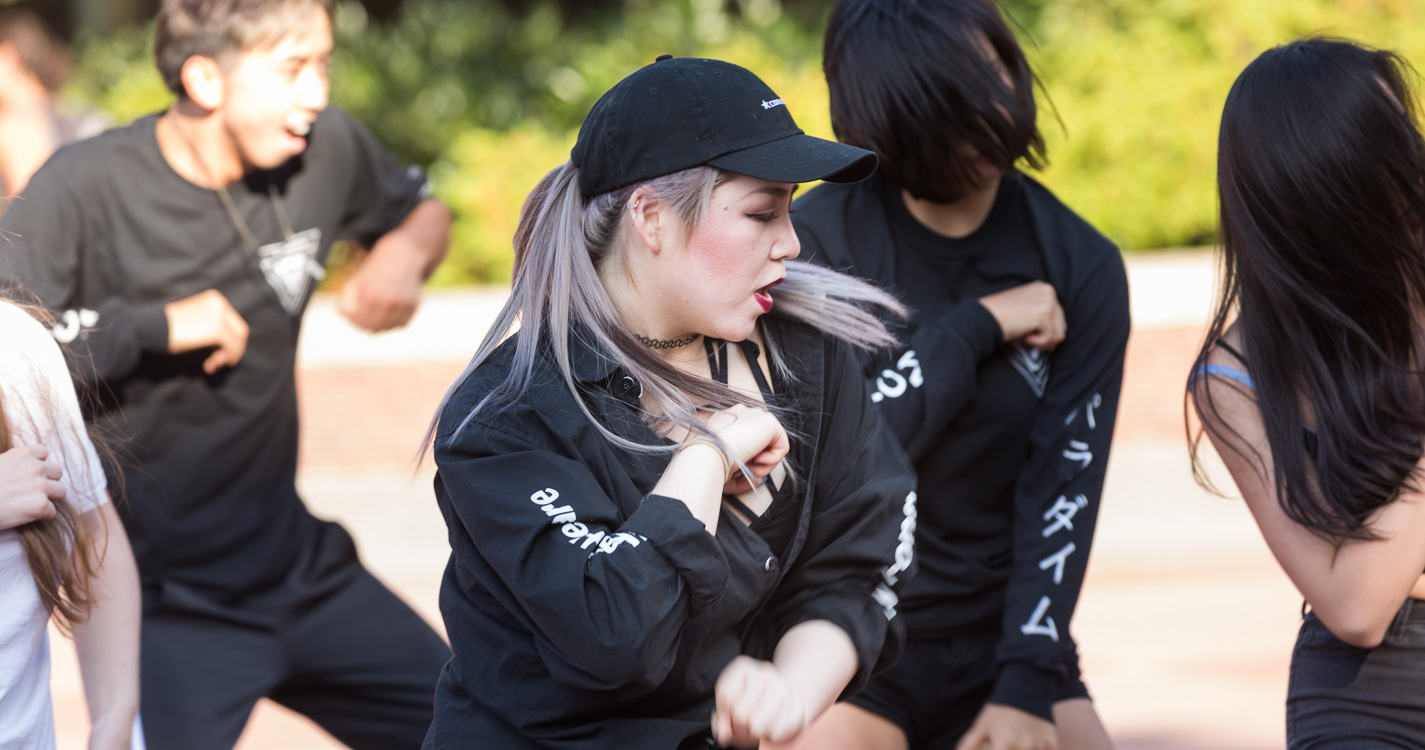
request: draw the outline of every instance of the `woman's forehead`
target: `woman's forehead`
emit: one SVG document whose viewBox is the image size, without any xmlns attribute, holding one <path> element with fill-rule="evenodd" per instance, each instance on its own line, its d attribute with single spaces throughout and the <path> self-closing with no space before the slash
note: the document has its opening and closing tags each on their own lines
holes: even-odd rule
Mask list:
<svg viewBox="0 0 1425 750">
<path fill-rule="evenodd" d="M 735 200 L 764 194 L 779 198 L 790 197 L 800 186 L 794 183 L 782 183 L 744 175 L 734 175 L 714 189 L 716 194 Z"/>
</svg>

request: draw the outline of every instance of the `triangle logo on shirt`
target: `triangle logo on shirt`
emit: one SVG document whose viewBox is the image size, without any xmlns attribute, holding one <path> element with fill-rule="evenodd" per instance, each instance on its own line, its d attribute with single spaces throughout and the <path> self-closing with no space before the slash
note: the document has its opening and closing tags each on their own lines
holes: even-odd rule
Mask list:
<svg viewBox="0 0 1425 750">
<path fill-rule="evenodd" d="M 318 227 L 293 234 L 284 241 L 263 245 L 258 248 L 259 266 L 270 286 L 275 290 L 284 309 L 290 314 L 298 314 L 314 281 L 324 277 L 325 271 L 317 259 L 320 247 L 321 231 Z"/>
<path fill-rule="evenodd" d="M 1049 377 L 1049 356 L 1041 350 L 1027 346 L 1021 342 L 1015 341 L 1007 345 L 1007 356 L 1013 367 L 1024 377 L 1037 397 L 1043 398 Z"/>
</svg>

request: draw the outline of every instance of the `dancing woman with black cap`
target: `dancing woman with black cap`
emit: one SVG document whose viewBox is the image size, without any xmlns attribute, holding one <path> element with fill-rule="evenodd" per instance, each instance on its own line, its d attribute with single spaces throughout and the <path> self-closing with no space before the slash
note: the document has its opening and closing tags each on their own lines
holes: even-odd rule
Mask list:
<svg viewBox="0 0 1425 750">
<path fill-rule="evenodd" d="M 424 747 L 577 748 L 707 748 L 716 743 L 765 748 L 794 737 L 839 696 L 855 689 L 899 652 L 894 592 L 910 573 L 915 504 L 909 464 L 868 403 L 852 347 L 887 346 L 892 339 L 865 304 L 901 310 L 885 293 L 836 273 L 795 262 L 799 247 L 788 214 L 796 182 L 861 180 L 875 168 L 872 153 L 802 135 L 782 100 L 749 71 L 717 60 L 662 58 L 620 82 L 597 103 L 582 127 L 570 162 L 551 171 L 527 199 L 516 235 L 513 294 L 482 345 L 444 400 L 433 426 L 437 499 L 448 525 L 452 550 L 440 601 L 454 652 L 436 691 L 436 717 Z"/>
</svg>

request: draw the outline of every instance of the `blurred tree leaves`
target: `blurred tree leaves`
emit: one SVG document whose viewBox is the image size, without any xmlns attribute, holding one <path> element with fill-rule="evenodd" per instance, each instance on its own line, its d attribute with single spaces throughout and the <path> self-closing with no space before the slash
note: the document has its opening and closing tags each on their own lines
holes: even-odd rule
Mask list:
<svg viewBox="0 0 1425 750">
<path fill-rule="evenodd" d="M 344 0 L 338 10 L 332 96 L 399 156 L 428 167 L 435 188 L 456 214 L 451 257 L 436 278 L 441 283 L 506 280 L 510 265 L 510 241 L 523 197 L 545 172 L 565 160 L 583 116 L 602 92 L 661 53 L 718 57 L 750 67 L 784 98 L 804 130 L 831 138 L 826 89 L 820 70 L 821 31 L 831 3 L 824 0 L 615 0 L 512 3 L 505 0 L 406 0 L 398 13 L 380 23 L 355 2 Z M 1132 249 L 1204 244 L 1215 238 L 1215 137 L 1222 104 L 1236 74 L 1261 51 L 1309 33 L 1334 34 L 1397 50 L 1411 61 L 1425 62 L 1425 5 L 1415 0 L 1004 0 L 1044 86 L 1040 112 L 1052 164 L 1038 177 L 1121 246 Z M 149 30 L 131 27 L 103 37 L 81 39 L 79 70 L 68 96 L 103 108 L 120 121 L 164 107 L 171 99 L 152 68 Z"/>
</svg>

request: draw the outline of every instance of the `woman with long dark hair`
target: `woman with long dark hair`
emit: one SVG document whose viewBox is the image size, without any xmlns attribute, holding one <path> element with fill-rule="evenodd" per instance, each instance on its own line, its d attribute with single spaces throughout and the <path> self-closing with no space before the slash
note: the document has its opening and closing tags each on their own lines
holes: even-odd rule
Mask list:
<svg viewBox="0 0 1425 750">
<path fill-rule="evenodd" d="M 60 629 L 74 635 L 91 719 L 90 748 L 112 750 L 129 747 L 138 698 L 139 595 L 136 567 L 123 528 L 108 499 L 106 478 L 85 428 L 66 364 L 56 342 L 42 324 L 19 306 L 0 299 L 0 747 L 53 748 L 55 742 L 49 683 L 48 623 L 53 616 Z"/>
<path fill-rule="evenodd" d="M 515 238 L 515 276 L 510 301 L 443 403 L 433 427 L 437 493 L 453 548 L 440 599 L 454 653 L 440 680 L 427 748 L 706 748 L 715 743 L 766 748 L 795 736 L 841 694 L 855 689 L 898 652 L 895 590 L 911 571 L 914 500 L 909 465 L 867 400 L 852 349 L 894 342 L 866 302 L 904 312 L 890 296 L 854 279 L 794 261 L 800 248 L 788 214 L 796 183 L 816 179 L 855 181 L 875 168 L 872 153 L 802 135 L 781 99 L 746 69 L 720 61 L 664 58 L 630 75 L 601 98 L 584 122 L 569 162 L 548 173 L 526 201 Z"/>
<path fill-rule="evenodd" d="M 1266 51 L 1244 70 L 1228 94 L 1220 131 L 1218 173 L 1224 273 L 1218 305 L 1190 382 L 1190 395 L 1205 433 L 1221 455 L 1272 551 L 1309 606 L 1293 654 L 1286 710 L 1289 748 L 1385 748 L 1425 746 L 1425 586 L 1425 498 L 1421 497 L 1422 440 L 1425 432 L 1425 155 L 1407 63 L 1395 54 L 1340 40 L 1312 38 Z"/>
</svg>

